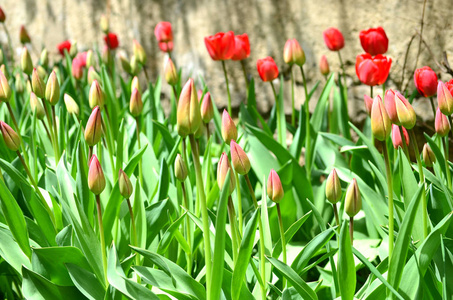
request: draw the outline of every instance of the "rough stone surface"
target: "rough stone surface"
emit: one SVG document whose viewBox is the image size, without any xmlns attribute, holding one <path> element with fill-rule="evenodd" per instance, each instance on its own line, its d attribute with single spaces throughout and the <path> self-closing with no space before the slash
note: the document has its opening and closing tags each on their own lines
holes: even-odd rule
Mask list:
<svg viewBox="0 0 453 300">
<path fill-rule="evenodd" d="M 247 71 L 257 80 L 256 93 L 260 111 L 265 113 L 270 110 L 273 100 L 270 86 L 261 82 L 256 71 L 256 59 L 272 55 L 285 76 L 285 112 L 290 113 L 290 90 L 288 69 L 282 59 L 282 50 L 287 38 L 297 38 L 306 53 L 307 61 L 304 68 L 311 88 L 317 80 L 325 81 L 317 69 L 320 55 L 326 54 L 332 71 L 339 72 L 338 53 L 329 52 L 323 42 L 322 31 L 331 26 L 341 29 L 345 38 L 345 47 L 341 52 L 349 79 L 350 116 L 354 118 L 363 113 L 363 94 L 369 92 L 369 88 L 360 84 L 355 74 L 355 56 L 363 52 L 358 37 L 360 30 L 381 25 L 386 31 L 390 42 L 387 54 L 393 61 L 391 72 L 387 86 L 399 89 L 406 50 L 413 35 L 420 30 L 420 23 L 424 2 L 420 0 L 403 1 L 395 0 L 383 0 L 373 3 L 363 0 L 320 0 L 316 1 L 264 0 L 225 0 L 221 1 L 195 0 L 164 0 L 156 1 L 134 0 L 111 0 L 110 17 L 110 29 L 119 35 L 121 48 L 130 54 L 132 50 L 132 39 L 136 38 L 142 43 L 149 56 L 148 66 L 154 79 L 161 73 L 164 55 L 160 53 L 153 32 L 156 23 L 163 20 L 170 21 L 173 25 L 175 40 L 174 56 L 178 65 L 183 68 L 183 76 L 203 76 L 219 107 L 225 106 L 227 99 L 221 64 L 211 60 L 205 48 L 203 38 L 216 32 L 232 30 L 237 34 L 248 32 L 252 49 L 250 58 L 246 62 Z M 20 25 L 25 24 L 32 38 L 33 47 L 37 51 L 44 45 L 57 58 L 56 44 L 67 39 L 77 40 L 80 50 L 103 43 L 98 24 L 100 15 L 107 10 L 106 1 L 86 0 L 5 0 L 0 3 L 7 16 L 6 24 L 11 34 L 14 45 L 18 46 L 18 34 Z M 417 66 L 429 65 L 440 74 L 440 70 L 435 61 L 441 61 L 443 51 L 451 52 L 453 45 L 451 37 L 453 14 L 450 0 L 435 0 L 426 2 L 423 35 L 430 49 L 423 44 Z M 227 61 L 227 67 L 231 83 L 233 107 L 245 100 L 244 78 L 239 62 Z M 404 86 L 409 82 L 409 88 L 413 90 L 412 73 L 415 66 L 419 40 L 417 36 L 412 43 L 407 61 Z M 421 99 L 414 105 L 422 120 L 433 118 L 428 101 Z M 304 97 L 299 70 L 295 70 L 297 80 L 296 95 L 297 108 L 303 102 Z M 6 43 L 6 35 L 0 28 L 0 41 Z M 446 81 L 450 76 L 442 73 L 441 78 Z M 318 96 L 322 88 L 322 83 L 314 97 Z M 163 93 L 171 93 L 166 86 Z"/>
</svg>

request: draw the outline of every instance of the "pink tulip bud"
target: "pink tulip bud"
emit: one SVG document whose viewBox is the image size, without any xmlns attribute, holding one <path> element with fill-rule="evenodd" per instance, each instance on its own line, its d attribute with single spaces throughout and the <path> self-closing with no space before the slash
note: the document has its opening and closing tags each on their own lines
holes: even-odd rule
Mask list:
<svg viewBox="0 0 453 300">
<path fill-rule="evenodd" d="M 228 171 L 230 171 L 229 176 L 230 183 L 229 184 L 229 192 L 230 194 L 234 191 L 236 182 L 235 179 L 234 174 L 227 156 L 225 152 L 223 152 L 219 160 L 217 170 L 217 182 L 220 189 L 221 191 L 227 179 L 227 175 Z"/>
<path fill-rule="evenodd" d="M 180 154 L 178 153 L 175 160 L 175 176 L 179 181 L 184 182 L 188 175 L 188 172 L 185 164 Z"/>
<path fill-rule="evenodd" d="M 89 68 L 94 66 L 94 58 L 93 49 L 92 51 L 91 49 L 86 52 L 86 58 L 85 65 L 88 69 Z"/>
<path fill-rule="evenodd" d="M 283 199 L 284 193 L 282 185 L 280 179 L 278 175 L 274 169 L 271 169 L 268 179 L 267 184 L 267 194 L 268 196 L 273 202 L 278 203 Z"/>
<path fill-rule="evenodd" d="M 131 83 L 131 91 L 133 91 L 135 89 L 137 89 L 141 94 L 142 92 L 139 80 L 137 76 L 134 76 Z"/>
<path fill-rule="evenodd" d="M 241 147 L 233 140 L 231 140 L 230 147 L 230 149 L 232 164 L 236 172 L 242 175 L 243 175 L 247 174 L 250 170 L 251 167 L 250 162 L 247 155 Z"/>
<path fill-rule="evenodd" d="M 198 128 L 201 124 L 201 117 L 196 88 L 195 88 L 193 79 L 190 78 L 186 83 L 183 88 L 180 95 L 177 111 L 177 120 L 178 134 L 183 137 L 196 132 Z"/>
<path fill-rule="evenodd" d="M 31 111 L 36 115 L 38 119 L 43 119 L 44 115 L 45 117 L 45 112 L 44 108 L 39 100 L 36 95 L 32 92 L 30 94 L 30 103 Z"/>
<path fill-rule="evenodd" d="M 330 73 L 330 69 L 328 61 L 325 55 L 322 55 L 320 61 L 319 68 L 322 75 L 326 76 Z"/>
<path fill-rule="evenodd" d="M 18 135 L 9 125 L 2 121 L 0 121 L 0 130 L 2 134 L 5 143 L 8 148 L 13 151 L 18 151 L 20 147 L 20 138 Z"/>
<path fill-rule="evenodd" d="M 348 216 L 353 217 L 361 210 L 362 205 L 361 196 L 356 179 L 354 178 L 352 182 L 349 186 L 346 193 L 345 200 L 345 206 L 344 210 Z"/>
<path fill-rule="evenodd" d="M 9 102 L 12 92 L 7 79 L 4 73 L 0 70 L 0 102 Z"/>
<path fill-rule="evenodd" d="M 119 170 L 118 183 L 120 193 L 125 199 L 129 199 L 132 194 L 133 190 L 132 184 L 127 174 L 121 169 Z"/>
<path fill-rule="evenodd" d="M 138 62 L 143 65 L 146 63 L 147 58 L 146 53 L 144 49 L 140 43 L 136 40 L 134 40 L 133 43 L 133 51 L 134 55 L 136 58 L 137 62 Z"/>
<path fill-rule="evenodd" d="M 392 131 L 391 136 L 393 145 L 395 149 L 399 149 L 397 148 L 399 147 L 403 148 L 403 144 L 401 134 L 398 125 L 392 124 Z M 407 131 L 403 126 L 402 129 L 405 140 L 407 146 L 410 142 L 409 136 Z"/>
<path fill-rule="evenodd" d="M 45 96 L 45 87 L 43 81 L 39 75 L 37 70 L 38 69 L 34 68 L 32 74 L 32 87 L 33 91 L 36 95 L 36 96 L 40 98 L 44 98 Z"/>
<path fill-rule="evenodd" d="M 105 189 L 106 183 L 104 174 L 101 166 L 99 161 L 96 156 L 97 155 L 93 155 L 90 160 L 89 164 L 88 179 L 88 185 L 90 190 L 96 195 L 97 195 L 101 194 L 104 189 Z"/>
<path fill-rule="evenodd" d="M 427 143 L 425 143 L 423 149 L 422 153 L 424 162 L 425 162 L 425 166 L 430 167 L 432 167 L 435 162 L 436 162 L 436 158 L 434 153 L 430 147 Z"/>
<path fill-rule="evenodd" d="M 286 63 L 290 65 L 297 64 L 295 65 L 302 66 L 305 62 L 305 54 L 302 48 L 296 39 L 289 39 L 285 44 L 284 49 L 283 56 L 285 63 Z"/>
<path fill-rule="evenodd" d="M 165 61 L 164 70 L 165 78 L 168 84 L 172 86 L 176 85 L 178 82 L 178 76 L 176 68 L 172 60 L 168 57 Z"/>
<path fill-rule="evenodd" d="M 82 79 L 83 75 L 83 69 L 86 63 L 76 56 L 73 60 L 72 63 L 72 74 L 75 79 L 78 80 Z"/>
<path fill-rule="evenodd" d="M 54 106 L 58 103 L 60 96 L 60 87 L 57 76 L 55 70 L 54 72 L 53 70 L 48 79 L 46 87 L 45 96 L 46 100 L 52 105 Z"/>
<path fill-rule="evenodd" d="M 100 141 L 102 133 L 102 121 L 101 112 L 99 106 L 95 106 L 87 122 L 87 124 L 85 130 L 85 138 L 86 142 L 89 146 L 93 146 L 95 145 Z"/>
<path fill-rule="evenodd" d="M 408 129 L 412 129 L 415 125 L 416 121 L 416 115 L 414 110 L 412 106 L 406 99 L 403 95 L 396 91 L 395 96 L 395 104 L 399 122 L 402 126 Z"/>
<path fill-rule="evenodd" d="M 202 101 L 201 108 L 201 115 L 203 122 L 207 124 L 208 123 L 211 121 L 214 115 L 214 111 L 210 93 L 208 91 L 204 96 Z"/>
<path fill-rule="evenodd" d="M 383 141 L 389 137 L 391 129 L 391 123 L 385 108 L 383 104 L 380 96 L 379 95 L 374 98 L 371 110 L 371 128 L 374 135 L 378 140 Z"/>
<path fill-rule="evenodd" d="M 326 182 L 326 196 L 327 200 L 333 204 L 336 203 L 341 200 L 342 195 L 341 184 L 335 168 L 334 168 L 329 175 Z"/>
<path fill-rule="evenodd" d="M 435 129 L 437 134 L 442 137 L 447 136 L 451 128 L 450 124 L 446 116 L 441 112 L 440 108 L 437 108 L 435 119 Z"/>
<path fill-rule="evenodd" d="M 230 144 L 231 140 L 237 140 L 238 135 L 236 126 L 234 122 L 231 118 L 227 111 L 224 109 L 222 117 L 222 126 L 221 128 L 222 136 L 226 144 Z"/>
<path fill-rule="evenodd" d="M 104 94 L 101 87 L 100 86 L 99 82 L 95 79 L 91 85 L 91 87 L 89 93 L 89 104 L 91 108 L 95 108 L 93 107 L 98 106 L 102 109 L 104 105 Z"/>
<path fill-rule="evenodd" d="M 122 54 L 118 54 L 118 57 L 120 61 L 122 67 L 125 72 L 132 75 L 131 66 L 127 58 Z"/>
<path fill-rule="evenodd" d="M 369 96 L 368 95 L 364 95 L 364 97 L 365 107 L 368 115 L 371 116 L 371 111 L 373 103 L 373 99 Z M 378 95 L 380 99 L 381 99 L 379 95 Z"/>
<path fill-rule="evenodd" d="M 393 124 L 400 125 L 396 109 L 395 96 L 395 92 L 391 89 L 390 89 L 385 92 L 384 103 L 388 116 Z"/>
<path fill-rule="evenodd" d="M 453 97 L 451 93 L 444 83 L 441 81 L 438 82 L 437 91 L 437 96 L 438 106 L 443 114 L 448 116 L 452 114 L 453 112 Z"/>
<path fill-rule="evenodd" d="M 135 88 L 132 92 L 130 102 L 130 112 L 132 116 L 137 117 L 141 114 L 143 109 L 143 105 L 142 98 L 140 92 L 136 89 Z"/>
</svg>

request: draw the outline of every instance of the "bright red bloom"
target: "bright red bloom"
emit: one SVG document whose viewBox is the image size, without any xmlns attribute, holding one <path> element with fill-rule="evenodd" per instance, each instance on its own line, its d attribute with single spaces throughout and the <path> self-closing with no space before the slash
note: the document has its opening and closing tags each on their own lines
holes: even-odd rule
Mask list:
<svg viewBox="0 0 453 300">
<path fill-rule="evenodd" d="M 273 58 L 271 57 L 265 57 L 265 58 L 257 60 L 257 69 L 259 74 L 261 78 L 264 82 L 271 81 L 277 78 L 279 74 L 278 68 Z"/>
<path fill-rule="evenodd" d="M 453 95 L 453 79 L 452 79 L 449 81 L 444 83 L 445 85 L 452 95 Z"/>
<path fill-rule="evenodd" d="M 359 35 L 361 44 L 365 52 L 373 56 L 386 53 L 388 48 L 388 39 L 386 34 L 382 26 L 377 28 L 371 28 L 367 30 L 362 30 Z"/>
<path fill-rule="evenodd" d="M 237 35 L 234 37 L 235 41 L 235 49 L 234 54 L 231 59 L 236 61 L 245 59 L 249 57 L 250 55 L 250 45 L 248 35 L 245 33 L 241 35 Z"/>
<path fill-rule="evenodd" d="M 68 53 L 69 53 L 71 46 L 71 42 L 68 40 L 65 41 L 61 43 L 57 46 L 59 52 L 63 57 L 64 55 L 64 50 L 66 49 Z"/>
<path fill-rule="evenodd" d="M 370 86 L 381 85 L 386 81 L 390 70 L 392 59 L 379 54 L 374 57 L 367 53 L 356 56 L 356 73 L 360 81 L 365 84 Z"/>
<path fill-rule="evenodd" d="M 114 33 L 109 32 L 105 37 L 104 35 L 104 40 L 109 49 L 116 49 L 119 45 L 119 43 L 117 35 Z"/>
<path fill-rule="evenodd" d="M 161 42 L 158 44 L 161 51 L 164 52 L 171 52 L 173 49 L 173 42 L 171 41 L 167 42 Z"/>
<path fill-rule="evenodd" d="M 0 22 L 3 23 L 5 22 L 6 16 L 5 16 L 4 12 L 0 6 Z"/>
<path fill-rule="evenodd" d="M 431 97 L 435 95 L 437 91 L 437 84 L 438 78 L 435 72 L 430 68 L 430 67 L 426 66 L 415 70 L 414 75 L 414 82 L 419 94 L 425 97 Z"/>
<path fill-rule="evenodd" d="M 324 42 L 329 49 L 329 50 L 334 51 L 338 51 L 344 47 L 344 38 L 341 32 L 336 28 L 331 27 L 331 28 L 326 29 L 323 33 Z"/>
<path fill-rule="evenodd" d="M 220 32 L 212 36 L 205 37 L 205 44 L 208 51 L 210 55 L 213 60 L 227 60 L 232 58 L 235 53 L 235 41 L 234 32 L 230 31 L 226 33 Z"/>
<path fill-rule="evenodd" d="M 159 22 L 156 26 L 154 32 L 155 35 L 158 42 L 160 43 L 173 41 L 173 36 L 171 23 L 169 22 Z"/>
</svg>

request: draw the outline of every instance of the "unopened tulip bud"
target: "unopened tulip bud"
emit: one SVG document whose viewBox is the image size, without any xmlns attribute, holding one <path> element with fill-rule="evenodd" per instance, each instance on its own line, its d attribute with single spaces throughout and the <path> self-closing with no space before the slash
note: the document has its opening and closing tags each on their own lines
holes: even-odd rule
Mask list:
<svg viewBox="0 0 453 300">
<path fill-rule="evenodd" d="M 4 12 L 0 6 L 0 23 L 4 23 L 6 19 L 6 16 Z"/>
<path fill-rule="evenodd" d="M 430 167 L 432 167 L 435 162 L 436 162 L 436 158 L 434 153 L 431 148 L 427 143 L 425 143 L 423 149 L 422 153 L 424 162 L 425 162 L 425 166 Z"/>
<path fill-rule="evenodd" d="M 140 93 L 142 92 L 139 80 L 137 76 L 134 76 L 131 83 L 131 91 L 134 91 L 132 90 L 137 89 Z"/>
<path fill-rule="evenodd" d="M 447 136 L 451 128 L 450 124 L 446 116 L 441 112 L 440 108 L 437 108 L 435 119 L 435 130 L 438 135 L 442 137 Z"/>
<path fill-rule="evenodd" d="M 60 96 L 60 87 L 56 73 L 53 71 L 50 75 L 48 79 L 46 87 L 45 96 L 46 100 L 49 101 L 50 104 L 54 106 L 58 103 Z"/>
<path fill-rule="evenodd" d="M 119 170 L 118 183 L 120 193 L 125 199 L 129 199 L 132 194 L 133 190 L 133 187 L 131 182 L 129 178 L 125 172 L 121 169 Z"/>
<path fill-rule="evenodd" d="M 2 134 L 5 143 L 8 148 L 13 151 L 18 151 L 20 147 L 20 139 L 18 135 L 9 125 L 2 121 L 0 121 L 0 130 Z"/>
<path fill-rule="evenodd" d="M 385 141 L 389 137 L 391 130 L 391 123 L 381 99 L 379 95 L 374 98 L 372 107 L 371 112 L 371 127 L 373 134 L 377 139 L 381 141 Z"/>
<path fill-rule="evenodd" d="M 344 209 L 346 213 L 349 217 L 354 217 L 361 209 L 362 205 L 361 196 L 356 179 L 354 178 L 352 182 L 349 186 L 346 193 L 345 200 L 345 207 Z"/>
<path fill-rule="evenodd" d="M 90 160 L 89 164 L 88 179 L 88 184 L 90 191 L 97 195 L 101 194 L 104 189 L 105 189 L 106 183 L 104 174 L 101 166 L 99 161 L 96 156 L 97 155 L 93 155 Z"/>
<path fill-rule="evenodd" d="M 43 119 L 44 115 L 45 117 L 45 112 L 44 107 L 43 107 L 41 102 L 35 94 L 34 92 L 30 93 L 30 103 L 31 111 L 36 115 L 38 119 Z"/>
<path fill-rule="evenodd" d="M 21 70 L 28 75 L 31 75 L 33 70 L 33 65 L 31 57 L 27 48 L 25 47 L 24 46 L 21 55 Z"/>
<path fill-rule="evenodd" d="M 72 114 L 79 115 L 79 106 L 71 96 L 65 93 L 64 96 L 64 100 L 66 108 L 69 114 Z"/>
<path fill-rule="evenodd" d="M 3 63 L 4 61 L 4 57 L 3 50 L 0 49 L 0 63 L 4 64 Z"/>
<path fill-rule="evenodd" d="M 32 87 L 33 91 L 36 95 L 36 96 L 40 98 L 44 98 L 45 96 L 45 88 L 44 83 L 38 73 L 37 69 L 35 68 L 33 69 L 32 78 Z"/>
<path fill-rule="evenodd" d="M 402 126 L 408 129 L 412 129 L 415 125 L 416 121 L 416 115 L 414 110 L 412 106 L 405 97 L 398 92 L 396 92 L 395 95 L 395 104 L 399 122 Z"/>
<path fill-rule="evenodd" d="M 366 111 L 369 116 L 371 116 L 371 111 L 373 103 L 373 99 L 369 96 L 368 95 L 364 95 L 364 100 Z"/>
<path fill-rule="evenodd" d="M 86 143 L 90 146 L 94 146 L 95 145 L 100 141 L 102 133 L 102 125 L 101 112 L 99 106 L 96 106 L 93 110 L 90 116 L 86 125 L 85 132 L 84 136 L 85 136 Z"/>
<path fill-rule="evenodd" d="M 236 172 L 242 175 L 246 175 L 250 171 L 251 165 L 247 155 L 241 147 L 233 140 L 231 140 L 230 147 L 231 158 L 233 167 Z"/>
<path fill-rule="evenodd" d="M 142 65 L 138 62 L 136 57 L 137 56 L 133 55 L 130 62 L 131 75 L 136 75 L 140 72 L 141 68 Z"/>
<path fill-rule="evenodd" d="M 87 77 L 87 81 L 90 86 L 92 85 L 95 80 L 99 82 L 101 79 L 100 75 L 96 72 L 93 66 L 91 66 L 88 71 Z"/>
<path fill-rule="evenodd" d="M 5 75 L 1 70 L 0 73 L 0 102 L 9 102 L 12 92 L 7 79 Z M 17 73 L 16 77 L 17 78 L 17 75 L 20 75 L 18 74 Z M 17 84 L 16 85 L 16 90 L 17 88 Z M 17 79 L 16 80 L 17 83 Z"/>
<path fill-rule="evenodd" d="M 390 89 L 385 92 L 384 101 L 385 108 L 390 119 L 393 124 L 400 125 L 396 109 L 395 96 L 395 92 L 391 89 Z"/>
<path fill-rule="evenodd" d="M 133 43 L 133 52 L 137 62 L 143 65 L 146 63 L 147 58 L 146 53 L 144 49 L 140 43 L 136 40 L 134 40 Z"/>
<path fill-rule="evenodd" d="M 21 44 L 26 44 L 31 42 L 30 36 L 29 35 L 24 25 L 22 25 L 20 29 L 20 33 L 19 34 Z"/>
<path fill-rule="evenodd" d="M 89 68 L 93 66 L 94 66 L 94 55 L 92 50 L 91 49 L 86 52 L 86 67 Z"/>
<path fill-rule="evenodd" d="M 15 88 L 18 93 L 23 93 L 25 89 L 25 85 L 23 80 L 21 76 L 21 74 L 17 73 L 15 77 Z M 1 76 L 0 78 L 0 83 L 1 81 Z M 1 91 L 0 94 L 1 96 Z M 3 101 L 5 100 L 0 100 Z"/>
<path fill-rule="evenodd" d="M 7 70 L 5 64 L 2 64 L 0 67 L 0 71 L 4 74 L 7 79 L 9 78 Z"/>
<path fill-rule="evenodd" d="M 118 57 L 120 61 L 121 65 L 123 69 L 126 73 L 131 74 L 131 66 L 129 62 L 126 57 L 122 54 L 118 54 Z"/>
<path fill-rule="evenodd" d="M 69 55 L 72 59 L 73 58 L 77 55 L 78 52 L 77 47 L 77 41 L 73 41 L 71 44 L 71 46 L 69 51 Z"/>
<path fill-rule="evenodd" d="M 208 123 L 211 121 L 214 115 L 214 111 L 210 93 L 208 91 L 204 96 L 202 101 L 201 108 L 201 115 L 203 122 L 207 124 Z"/>
<path fill-rule="evenodd" d="M 397 149 L 399 147 L 403 148 L 403 143 L 400 131 L 398 126 L 394 124 L 392 124 L 392 130 L 391 137 L 394 148 Z M 406 145 L 409 145 L 410 141 L 409 136 L 407 131 L 403 126 L 402 129 Z"/>
<path fill-rule="evenodd" d="M 44 82 L 47 76 L 47 72 L 40 64 L 36 69 L 39 76 L 42 81 Z"/>
<path fill-rule="evenodd" d="M 222 124 L 221 128 L 222 136 L 226 144 L 230 144 L 231 140 L 237 140 L 238 135 L 236 126 L 234 122 L 231 118 L 227 111 L 224 109 L 222 117 Z"/>
<path fill-rule="evenodd" d="M 284 195 L 284 193 L 280 178 L 274 169 L 271 169 L 268 179 L 267 184 L 267 194 L 268 196 L 273 202 L 278 203 L 280 202 Z"/>
<path fill-rule="evenodd" d="M 91 85 L 89 95 L 89 104 L 92 109 L 96 106 L 100 106 L 98 107 L 103 108 L 105 102 L 104 101 L 104 95 L 102 90 L 97 80 L 94 80 L 92 84 Z"/>
<path fill-rule="evenodd" d="M 217 174 L 217 182 L 220 189 L 221 191 L 227 179 L 227 174 L 229 170 L 229 194 L 230 194 L 234 191 L 236 182 L 235 179 L 234 174 L 227 156 L 225 152 L 223 152 L 218 163 Z"/>
<path fill-rule="evenodd" d="M 341 200 L 342 196 L 342 193 L 341 184 L 335 168 L 334 168 L 329 175 L 326 182 L 326 196 L 327 200 L 333 204 L 336 203 Z"/>
<path fill-rule="evenodd" d="M 172 60 L 168 57 L 165 61 L 164 70 L 165 78 L 168 84 L 173 86 L 177 84 L 178 82 L 178 76 L 175 65 L 174 64 Z"/>
<path fill-rule="evenodd" d="M 109 46 L 104 46 L 103 50 L 101 54 L 101 59 L 104 64 L 109 65 L 110 65 L 111 61 L 111 53 L 109 48 L 107 47 Z"/>
<path fill-rule="evenodd" d="M 443 114 L 448 116 L 452 114 L 453 112 L 453 97 L 451 93 L 444 83 L 441 81 L 438 82 L 437 92 L 437 96 L 438 106 Z"/>
<path fill-rule="evenodd" d="M 325 55 L 322 55 L 320 61 L 319 68 L 322 75 L 326 76 L 330 73 L 330 69 L 329 66 L 328 61 Z"/>
<path fill-rule="evenodd" d="M 137 89 L 134 89 L 132 92 L 130 100 L 130 112 L 132 116 L 137 117 L 142 113 L 143 108 L 143 104 L 141 94 Z"/>
<path fill-rule="evenodd" d="M 283 56 L 285 63 L 286 63 L 290 65 L 297 64 L 295 65 L 302 66 L 305 62 L 305 54 L 302 48 L 296 39 L 290 39 L 285 43 Z"/>
<path fill-rule="evenodd" d="M 100 20 L 100 28 L 103 33 L 106 34 L 109 32 L 109 21 L 106 15 L 104 14 L 102 14 Z"/>
<path fill-rule="evenodd" d="M 188 175 L 188 172 L 185 164 L 180 154 L 178 153 L 175 160 L 175 175 L 177 179 L 181 182 L 185 181 Z"/>
<path fill-rule="evenodd" d="M 45 68 L 49 67 L 48 66 L 48 52 L 46 48 L 44 48 L 41 53 L 40 56 L 40 62 L 41 66 L 43 66 Z"/>
<path fill-rule="evenodd" d="M 177 122 L 178 134 L 183 137 L 196 132 L 198 128 L 201 124 L 201 117 L 196 88 L 195 88 L 193 79 L 190 78 L 186 83 L 183 88 L 181 92 L 178 104 L 177 113 Z"/>
</svg>

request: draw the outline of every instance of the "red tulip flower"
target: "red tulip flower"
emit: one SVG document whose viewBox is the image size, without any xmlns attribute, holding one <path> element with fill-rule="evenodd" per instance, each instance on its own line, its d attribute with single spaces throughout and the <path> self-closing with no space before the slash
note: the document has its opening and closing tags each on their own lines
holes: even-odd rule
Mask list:
<svg viewBox="0 0 453 300">
<path fill-rule="evenodd" d="M 435 95 L 437 91 L 437 84 L 438 78 L 435 72 L 430 68 L 430 67 L 426 66 L 415 70 L 414 77 L 414 82 L 419 94 L 427 98 L 431 97 Z"/>
<path fill-rule="evenodd" d="M 158 44 L 161 51 L 164 52 L 172 52 L 173 48 L 173 42 L 171 41 L 167 42 L 161 42 Z"/>
<path fill-rule="evenodd" d="M 68 40 L 65 41 L 61 43 L 57 46 L 59 52 L 63 57 L 64 55 L 64 50 L 66 49 L 68 53 L 69 53 L 71 46 L 71 42 Z"/>
<path fill-rule="evenodd" d="M 379 54 L 374 57 L 367 53 L 356 56 L 356 73 L 360 81 L 365 84 L 370 86 L 381 85 L 386 81 L 390 70 L 392 59 Z"/>
<path fill-rule="evenodd" d="M 109 32 L 105 37 L 104 35 L 104 40 L 109 49 L 114 49 L 118 48 L 119 44 L 118 38 L 116 34 L 114 33 Z"/>
<path fill-rule="evenodd" d="M 371 28 L 367 30 L 362 30 L 360 33 L 360 40 L 362 47 L 365 51 L 367 53 L 373 56 L 386 53 L 388 48 L 388 39 L 386 34 L 382 26 L 377 28 Z"/>
<path fill-rule="evenodd" d="M 336 28 L 327 28 L 323 33 L 324 42 L 329 49 L 329 50 L 334 51 L 338 51 L 344 47 L 344 38 L 341 32 Z"/>
<path fill-rule="evenodd" d="M 0 23 L 4 23 L 6 18 L 5 14 L 4 13 L 4 12 L 0 6 Z"/>
<path fill-rule="evenodd" d="M 264 82 L 271 81 L 277 78 L 279 74 L 278 68 L 273 58 L 271 57 L 266 57 L 262 59 L 258 59 L 257 64 L 257 69 L 259 74 L 261 78 Z"/>
<path fill-rule="evenodd" d="M 154 32 L 155 35 L 158 42 L 161 43 L 172 42 L 173 38 L 172 27 L 170 22 L 159 22 L 156 26 Z"/>
<path fill-rule="evenodd" d="M 237 35 L 234 37 L 235 41 L 235 48 L 234 53 L 231 59 L 236 61 L 245 59 L 249 57 L 250 53 L 250 45 L 248 35 L 245 33 L 241 35 Z"/>
<path fill-rule="evenodd" d="M 210 55 L 213 60 L 227 60 L 232 58 L 235 53 L 236 48 L 235 47 L 235 41 L 234 32 L 230 31 L 226 33 L 220 32 L 212 36 L 205 37 L 205 44 L 208 51 Z"/>
</svg>

